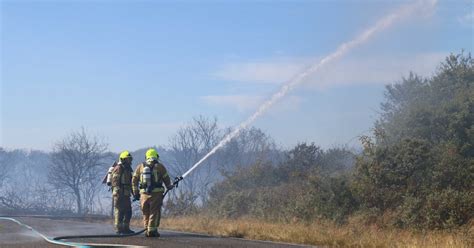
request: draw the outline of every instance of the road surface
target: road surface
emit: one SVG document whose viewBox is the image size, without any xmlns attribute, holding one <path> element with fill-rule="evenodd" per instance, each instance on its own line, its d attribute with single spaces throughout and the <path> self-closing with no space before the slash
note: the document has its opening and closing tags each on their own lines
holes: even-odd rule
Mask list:
<svg viewBox="0 0 474 248">
<path fill-rule="evenodd" d="M 141 246 L 170 248 L 181 247 L 235 247 L 264 248 L 273 247 L 277 248 L 284 247 L 310 247 L 290 244 L 268 242 L 264 241 L 254 241 L 242 239 L 214 237 L 200 234 L 179 232 L 160 230 L 161 238 L 145 238 L 143 234 L 136 236 L 120 238 L 103 238 L 85 239 L 65 240 L 69 242 L 84 243 L 113 244 L 120 244 L 130 246 Z M 44 235 L 50 237 L 69 235 L 102 234 L 109 234 L 113 233 L 112 227 L 108 224 L 93 223 L 74 220 L 64 220 L 40 218 L 22 217 L 16 219 L 23 223 L 28 225 Z M 62 247 L 58 245 L 48 243 L 28 229 L 10 221 L 0 220 L 0 247 L 28 248 L 37 247 Z"/>
</svg>

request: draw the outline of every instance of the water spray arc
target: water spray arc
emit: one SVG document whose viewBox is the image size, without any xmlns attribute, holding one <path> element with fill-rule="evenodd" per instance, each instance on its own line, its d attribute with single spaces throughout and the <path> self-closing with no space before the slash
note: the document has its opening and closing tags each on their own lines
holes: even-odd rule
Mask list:
<svg viewBox="0 0 474 248">
<path fill-rule="evenodd" d="M 269 109 L 277 102 L 289 93 L 293 89 L 300 84 L 310 75 L 316 72 L 321 68 L 330 63 L 340 58 L 354 48 L 363 44 L 369 40 L 376 34 L 386 29 L 396 22 L 408 17 L 414 14 L 418 11 L 435 8 L 437 0 L 421 0 L 401 7 L 379 20 L 373 25 L 357 36 L 353 39 L 342 44 L 332 53 L 325 57 L 317 63 L 309 67 L 305 70 L 294 77 L 282 86 L 279 91 L 274 94 L 258 108 L 256 112 L 240 124 L 230 133 L 225 136 L 215 147 L 189 169 L 180 177 L 178 177 L 174 180 L 176 185 L 207 159 L 235 137 L 239 135 L 240 131 L 246 128 Z"/>
<path fill-rule="evenodd" d="M 394 11 L 378 21 L 372 26 L 361 33 L 353 39 L 340 45 L 334 52 L 325 57 L 317 63 L 309 67 L 286 83 L 274 94 L 266 101 L 248 118 L 237 126 L 233 131 L 228 134 L 210 151 L 181 176 L 175 179 L 174 184 L 176 187 L 179 182 L 185 178 L 208 158 L 234 138 L 239 135 L 240 131 L 246 128 L 253 123 L 256 119 L 262 115 L 276 103 L 285 96 L 293 89 L 300 84 L 310 75 L 316 72 L 326 65 L 340 58 L 350 51 L 358 46 L 363 44 L 369 40 L 376 34 L 386 29 L 394 24 L 394 23 L 412 15 L 421 10 L 432 9 L 436 4 L 436 0 L 421 0 L 402 7 Z M 80 243 L 60 241 L 63 239 L 83 238 L 127 237 L 140 234 L 146 230 L 142 230 L 132 235 L 86 235 L 64 236 L 52 238 L 46 236 L 40 233 L 31 227 L 13 218 L 4 216 L 0 216 L 0 220 L 9 221 L 13 222 L 30 230 L 50 243 L 66 246 L 87 247 L 97 246 L 118 247 L 127 247 L 127 246 L 115 244 L 102 244 Z M 165 195 L 169 192 L 166 190 Z"/>
</svg>

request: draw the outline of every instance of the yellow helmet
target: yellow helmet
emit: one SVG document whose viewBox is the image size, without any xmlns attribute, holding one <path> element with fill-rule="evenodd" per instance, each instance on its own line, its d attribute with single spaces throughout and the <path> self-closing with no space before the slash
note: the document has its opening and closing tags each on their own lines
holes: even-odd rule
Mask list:
<svg viewBox="0 0 474 248">
<path fill-rule="evenodd" d="M 158 153 L 155 149 L 151 148 L 152 149 L 147 150 L 146 155 L 146 160 L 153 159 L 153 160 L 157 160 L 159 158 L 159 154 Z"/>
<path fill-rule="evenodd" d="M 131 158 L 132 157 L 130 153 L 128 153 L 130 152 L 126 150 L 122 152 L 119 157 L 121 161 L 122 160 L 127 158 Z"/>
</svg>

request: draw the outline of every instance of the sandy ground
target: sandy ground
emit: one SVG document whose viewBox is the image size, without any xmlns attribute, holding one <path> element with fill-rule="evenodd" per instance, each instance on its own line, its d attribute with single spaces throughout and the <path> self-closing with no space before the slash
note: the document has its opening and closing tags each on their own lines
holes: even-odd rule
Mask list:
<svg viewBox="0 0 474 248">
<path fill-rule="evenodd" d="M 304 247 L 302 246 L 268 242 L 254 241 L 232 238 L 225 238 L 215 237 L 197 234 L 160 230 L 161 238 L 146 238 L 143 234 L 136 236 L 120 238 L 104 238 L 67 240 L 73 242 L 102 243 L 132 245 L 154 247 L 245 247 L 251 248 L 282 247 Z M 103 234 L 110 234 L 114 232 L 110 225 L 77 221 L 39 218 L 24 218 L 15 218 L 34 228 L 38 231 L 49 237 L 53 237 L 66 235 Z M 28 248 L 33 247 L 61 247 L 58 245 L 50 244 L 39 237 L 29 230 L 10 221 L 0 220 L 0 247 L 13 247 L 17 248 L 22 247 Z"/>
</svg>

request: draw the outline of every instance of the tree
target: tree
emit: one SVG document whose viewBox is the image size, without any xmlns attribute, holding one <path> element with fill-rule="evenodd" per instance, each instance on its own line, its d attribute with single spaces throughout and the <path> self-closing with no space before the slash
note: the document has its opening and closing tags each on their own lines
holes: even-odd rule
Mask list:
<svg viewBox="0 0 474 248">
<path fill-rule="evenodd" d="M 219 170 L 224 176 L 235 171 L 252 165 L 259 161 L 267 161 L 277 163 L 281 161 L 282 154 L 276 147 L 274 140 L 268 135 L 258 128 L 252 127 L 240 131 L 239 135 L 226 144 L 222 149 L 217 152 L 216 156 L 219 162 Z M 226 134 L 232 131 L 230 128 L 226 130 Z"/>
<path fill-rule="evenodd" d="M 170 139 L 170 153 L 172 157 L 171 166 L 168 167 L 172 175 L 181 175 L 190 168 L 215 146 L 221 140 L 222 133 L 217 124 L 217 119 L 209 119 L 202 116 L 198 116 L 188 125 L 179 129 L 175 135 Z M 174 204 L 182 206 L 186 205 L 190 209 L 194 209 L 195 205 L 206 200 L 209 189 L 212 184 L 218 177 L 218 172 L 215 157 L 211 157 L 207 160 L 191 174 L 189 174 L 177 190 L 174 191 L 172 199 L 178 202 L 184 202 L 188 204 Z M 187 212 L 184 208 L 179 210 L 183 212 Z"/>
<path fill-rule="evenodd" d="M 47 184 L 47 169 L 50 162 L 50 155 L 45 152 L 33 150 L 26 151 L 18 149 L 7 151 L 0 149 L 0 159 L 5 166 L 6 172 L 8 175 L 1 190 L 0 197 L 0 207 L 10 212 L 19 214 L 23 213 L 36 214 L 50 214 L 71 213 L 70 195 L 59 194 L 57 190 Z M 6 176 L 5 171 L 1 175 Z M 21 185 L 21 191 L 17 185 Z"/>
<path fill-rule="evenodd" d="M 51 161 L 48 175 L 49 183 L 54 187 L 63 191 L 63 193 L 72 193 L 76 203 L 76 210 L 78 214 L 83 214 L 92 209 L 93 205 L 93 200 L 100 184 L 100 179 L 103 174 L 101 170 L 103 167 L 106 156 L 107 144 L 103 143 L 96 137 L 89 136 L 83 128 L 78 132 L 74 132 L 56 144 L 51 155 Z"/>
<path fill-rule="evenodd" d="M 281 171 L 281 180 L 285 181 L 289 181 L 295 179 L 308 178 L 309 174 L 314 174 L 321 171 L 324 151 L 318 146 L 313 143 L 309 144 L 305 143 L 298 144 L 292 149 L 287 153 L 287 157 L 283 164 L 279 166 Z"/>
<path fill-rule="evenodd" d="M 382 115 L 375 125 L 374 139 L 366 137 L 362 140 L 365 148 L 362 155 L 358 158 L 354 184 L 354 189 L 364 207 L 378 210 L 380 214 L 389 211 L 395 212 L 397 217 L 393 219 L 395 225 L 442 228 L 466 224 L 474 215 L 474 142 L 474 61 L 469 54 L 449 55 L 433 77 L 424 79 L 412 73 L 399 83 L 387 86 L 385 101 L 382 105 Z"/>
<path fill-rule="evenodd" d="M 196 205 L 205 204 L 208 199 L 210 188 L 217 182 L 224 177 L 228 177 L 234 172 L 246 167 L 250 166 L 258 161 L 265 161 L 278 160 L 279 153 L 272 139 L 266 134 L 259 129 L 255 128 L 241 130 L 237 137 L 232 140 L 210 157 L 191 174 L 189 174 L 173 195 L 172 200 L 166 206 L 170 208 L 176 208 L 176 212 L 183 213 L 192 212 L 196 210 Z M 170 167 L 173 175 L 180 175 L 190 168 L 219 143 L 226 133 L 232 132 L 230 128 L 224 131 L 219 128 L 216 118 L 210 119 L 202 116 L 198 116 L 188 125 L 179 129 L 175 136 L 173 136 L 170 142 L 170 148 L 167 153 L 171 154 Z"/>
<path fill-rule="evenodd" d="M 0 147 L 0 188 L 1 188 L 5 180 L 8 176 L 8 172 L 7 168 L 9 160 L 9 155 L 7 151 Z"/>
<path fill-rule="evenodd" d="M 225 178 L 211 188 L 208 205 L 210 213 L 233 218 L 243 216 L 249 216 L 274 220 L 292 221 L 296 220 L 306 220 L 310 221 L 321 216 L 337 221 L 344 221 L 351 212 L 357 207 L 351 192 L 346 174 L 354 160 L 354 155 L 343 148 L 335 148 L 325 151 L 314 144 L 300 143 L 286 153 L 285 160 L 273 165 L 271 161 L 256 161 L 252 164 L 244 167 L 237 167 L 237 169 L 226 174 Z"/>
</svg>

